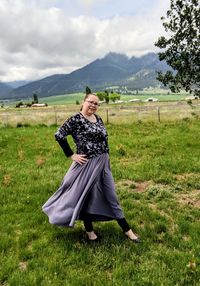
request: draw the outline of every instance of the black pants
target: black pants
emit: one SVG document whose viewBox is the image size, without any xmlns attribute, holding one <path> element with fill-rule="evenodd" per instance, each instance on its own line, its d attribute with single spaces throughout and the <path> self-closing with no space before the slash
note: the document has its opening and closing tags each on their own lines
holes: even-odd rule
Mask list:
<svg viewBox="0 0 200 286">
<path fill-rule="evenodd" d="M 118 219 L 116 220 L 121 228 L 122 228 L 123 232 L 126 232 L 130 230 L 130 227 L 125 218 L 121 218 L 123 219 Z M 89 232 L 93 231 L 93 228 L 92 221 L 84 219 L 84 226 L 86 231 Z"/>
</svg>

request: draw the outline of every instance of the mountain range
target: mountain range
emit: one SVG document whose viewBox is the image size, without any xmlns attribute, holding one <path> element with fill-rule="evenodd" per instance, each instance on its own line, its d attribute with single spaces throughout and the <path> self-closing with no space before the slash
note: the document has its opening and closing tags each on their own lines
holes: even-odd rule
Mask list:
<svg viewBox="0 0 200 286">
<path fill-rule="evenodd" d="M 156 79 L 156 71 L 160 70 L 165 71 L 169 69 L 169 66 L 164 62 L 160 62 L 157 54 L 153 53 L 149 53 L 138 58 L 134 57 L 129 58 L 127 55 L 110 52 L 101 59 L 97 59 L 89 64 L 68 74 L 58 74 L 46 77 L 40 80 L 33 81 L 21 86 L 15 87 L 11 86 L 11 83 L 0 83 L 0 99 L 17 99 L 30 98 L 35 93 L 40 97 L 45 97 L 54 95 L 71 93 L 80 91 L 84 92 L 86 86 L 89 86 L 93 90 L 103 90 L 113 86 L 126 87 L 133 90 L 142 89 L 148 87 L 153 87 L 160 86 L 160 84 Z"/>
</svg>

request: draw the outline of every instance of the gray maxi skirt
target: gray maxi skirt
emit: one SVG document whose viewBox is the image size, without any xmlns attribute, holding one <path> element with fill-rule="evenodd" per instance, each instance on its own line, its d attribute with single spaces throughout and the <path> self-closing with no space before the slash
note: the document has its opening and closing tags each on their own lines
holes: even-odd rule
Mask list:
<svg viewBox="0 0 200 286">
<path fill-rule="evenodd" d="M 96 157 L 89 159 L 86 164 L 81 165 L 75 162 L 73 162 L 65 176 L 59 188 L 48 200 L 42 207 L 43 212 L 49 217 L 49 223 L 62 226 L 73 227 L 76 220 L 90 219 L 92 221 L 102 221 L 125 218 L 123 212 L 118 202 L 113 177 L 110 168 L 109 156 L 108 153 L 104 153 Z"/>
</svg>

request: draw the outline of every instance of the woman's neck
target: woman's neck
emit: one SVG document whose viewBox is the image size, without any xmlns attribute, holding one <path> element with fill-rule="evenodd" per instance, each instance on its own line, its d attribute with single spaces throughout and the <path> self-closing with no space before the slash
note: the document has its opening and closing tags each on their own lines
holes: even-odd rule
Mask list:
<svg viewBox="0 0 200 286">
<path fill-rule="evenodd" d="M 80 112 L 86 117 L 94 117 L 94 114 L 93 113 L 89 113 L 83 110 Z"/>
<path fill-rule="evenodd" d="M 85 112 L 82 110 L 81 112 L 84 117 L 88 119 L 88 120 L 92 122 L 96 122 L 97 121 L 96 117 L 92 112 L 92 114 Z"/>
</svg>

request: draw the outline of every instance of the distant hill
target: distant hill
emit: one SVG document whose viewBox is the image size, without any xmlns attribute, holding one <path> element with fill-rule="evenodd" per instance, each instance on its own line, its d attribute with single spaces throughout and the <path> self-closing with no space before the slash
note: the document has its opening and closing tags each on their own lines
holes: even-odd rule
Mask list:
<svg viewBox="0 0 200 286">
<path fill-rule="evenodd" d="M 19 81 L 15 81 L 7 82 L 5 83 L 13 88 L 17 88 L 26 84 L 30 83 L 30 81 L 20 80 Z"/>
<path fill-rule="evenodd" d="M 104 89 L 113 86 L 126 86 L 132 89 L 140 89 L 148 87 L 155 87 L 161 84 L 156 79 L 156 71 L 159 70 L 165 71 L 169 68 L 165 62 L 160 62 L 156 53 L 149 53 L 139 58 L 135 57 L 128 58 L 126 55 L 114 53 L 109 53 L 104 58 L 98 59 L 83 67 L 69 74 L 59 74 L 50 76 L 40 80 L 35 81 L 19 87 L 11 91 L 8 98 L 24 98 L 31 97 L 33 93 L 37 93 L 40 97 L 77 92 L 80 91 L 84 91 L 86 85 L 90 86 L 92 90 Z"/>
<path fill-rule="evenodd" d="M 5 83 L 0 82 L 0 99 L 2 98 L 6 99 L 9 95 L 10 93 L 13 89 L 12 87 Z"/>
</svg>

